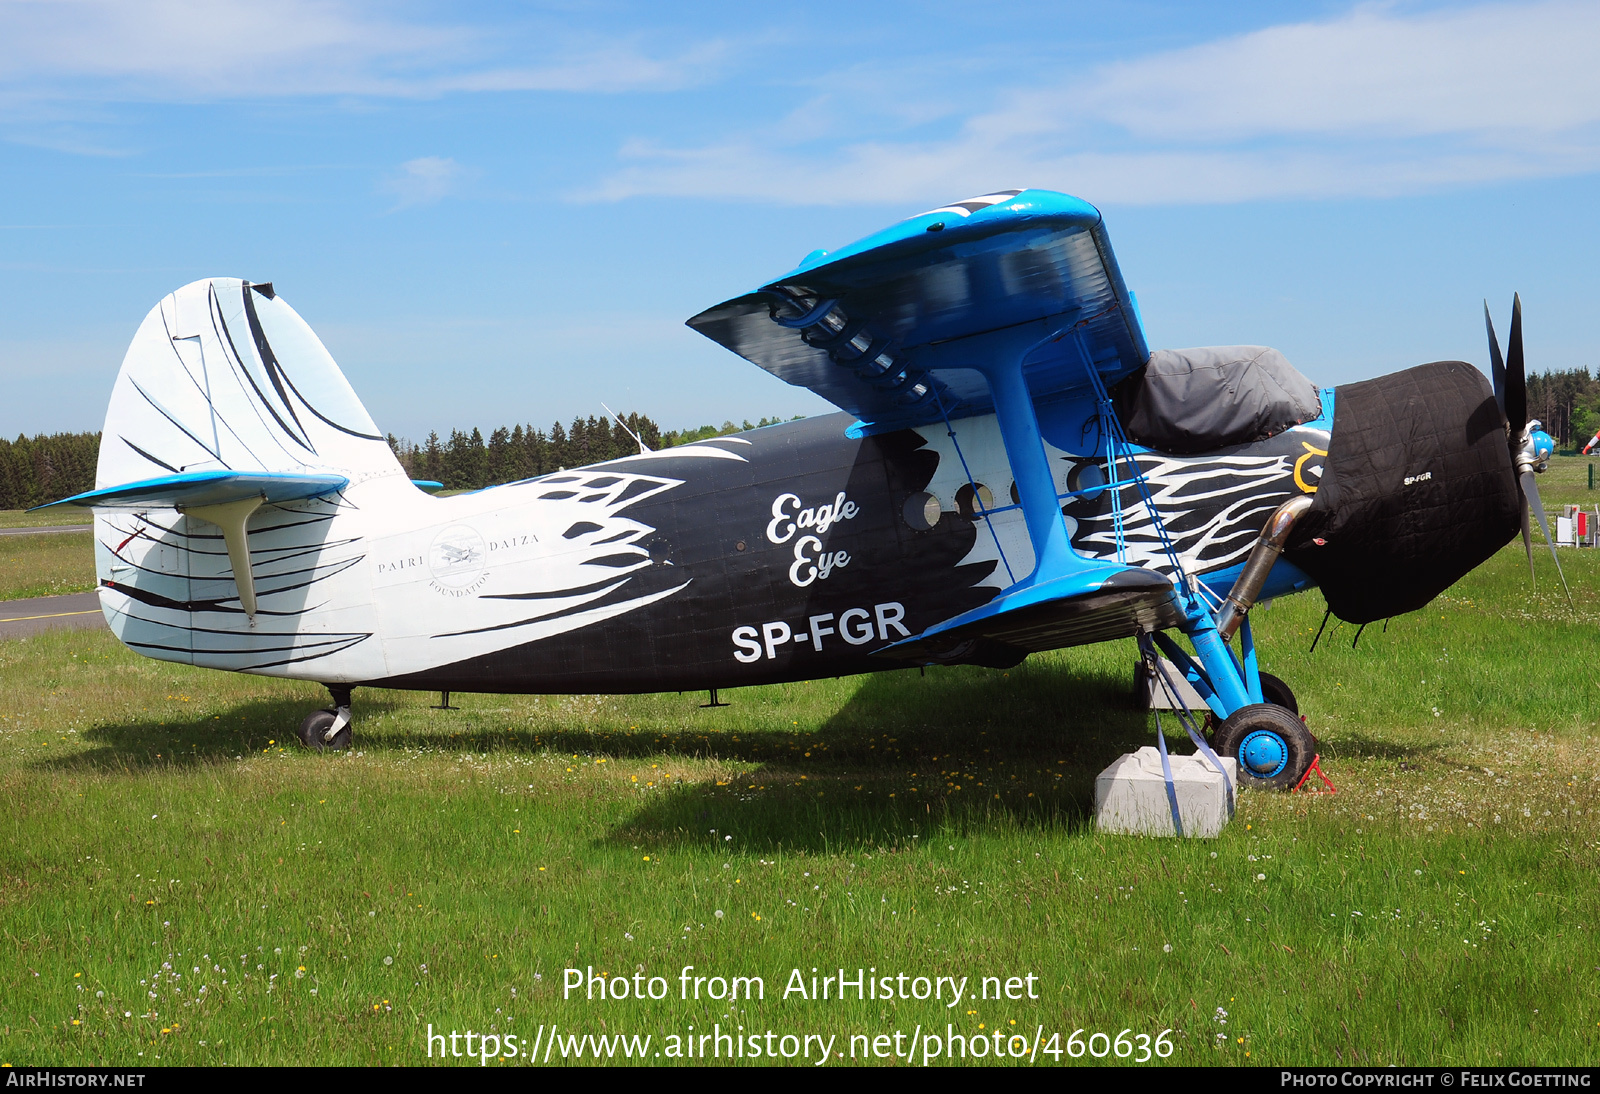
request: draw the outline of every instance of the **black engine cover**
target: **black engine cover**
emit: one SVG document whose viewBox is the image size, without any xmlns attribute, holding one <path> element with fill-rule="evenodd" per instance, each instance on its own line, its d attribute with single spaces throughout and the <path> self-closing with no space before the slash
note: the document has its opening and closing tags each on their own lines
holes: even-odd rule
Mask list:
<svg viewBox="0 0 1600 1094">
<path fill-rule="evenodd" d="M 1363 623 L 1419 609 L 1514 538 L 1520 526 L 1520 498 L 1508 449 L 1506 425 L 1487 379 L 1475 367 L 1463 362 L 1435 362 L 1384 377 L 1336 388 L 1331 447 L 1313 505 L 1297 526 L 1284 555 L 1318 581 L 1334 614 L 1350 623 Z"/>
</svg>

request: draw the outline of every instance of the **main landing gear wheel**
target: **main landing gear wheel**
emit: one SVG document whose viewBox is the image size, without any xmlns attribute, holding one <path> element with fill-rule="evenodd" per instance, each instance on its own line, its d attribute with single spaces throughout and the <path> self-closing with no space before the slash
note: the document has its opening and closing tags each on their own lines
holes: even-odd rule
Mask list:
<svg viewBox="0 0 1600 1094">
<path fill-rule="evenodd" d="M 305 746 L 314 750 L 326 750 L 341 751 L 349 748 L 352 741 L 352 730 L 347 720 L 330 739 L 326 734 L 334 725 L 338 716 L 337 710 L 325 709 L 313 712 L 304 719 L 298 730 L 299 739 Z"/>
<path fill-rule="evenodd" d="M 1259 677 L 1265 703 L 1282 706 L 1298 716 L 1300 712 L 1294 693 L 1283 680 L 1269 673 L 1261 672 Z"/>
<path fill-rule="evenodd" d="M 1286 707 L 1271 703 L 1242 706 L 1220 724 L 1215 734 L 1213 746 L 1219 755 L 1233 757 L 1238 761 L 1239 785 L 1243 788 L 1279 790 L 1292 789 L 1302 779 L 1316 756 L 1314 738 L 1303 722 Z"/>
</svg>

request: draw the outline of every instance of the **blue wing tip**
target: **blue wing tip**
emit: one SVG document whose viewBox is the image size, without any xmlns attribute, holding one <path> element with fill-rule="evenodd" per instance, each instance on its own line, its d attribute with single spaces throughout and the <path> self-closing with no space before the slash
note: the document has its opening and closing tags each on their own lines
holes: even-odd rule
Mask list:
<svg viewBox="0 0 1600 1094">
<path fill-rule="evenodd" d="M 819 249 L 808 254 L 795 269 L 768 283 L 768 287 L 778 286 L 800 275 L 894 244 L 906 245 L 924 239 L 933 247 L 970 235 L 988 235 L 1009 223 L 1021 229 L 1037 222 L 1060 228 L 1092 228 L 1102 223 L 1102 215 L 1094 205 L 1074 195 L 1032 188 L 995 192 L 955 202 L 920 213 L 831 252 Z"/>
<path fill-rule="evenodd" d="M 35 507 L 29 511 L 64 505 L 74 505 L 87 508 L 135 505 L 171 506 L 181 502 L 189 504 L 209 504 L 232 497 L 244 497 L 257 493 L 272 502 L 299 500 L 322 496 L 341 490 L 350 482 L 345 476 L 325 473 L 286 474 L 282 473 L 209 470 L 143 480 L 93 490 Z"/>
</svg>

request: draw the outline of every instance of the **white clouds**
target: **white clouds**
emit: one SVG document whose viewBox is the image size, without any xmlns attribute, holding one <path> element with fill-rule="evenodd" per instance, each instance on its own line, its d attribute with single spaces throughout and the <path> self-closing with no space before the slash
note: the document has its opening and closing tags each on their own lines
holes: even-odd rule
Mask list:
<svg viewBox="0 0 1600 1094">
<path fill-rule="evenodd" d="M 634 94 L 640 107 L 613 170 L 578 190 L 583 201 L 659 195 L 813 204 L 930 203 L 1004 186 L 1035 185 L 1072 191 L 1101 202 L 1215 202 L 1277 197 L 1377 196 L 1600 170 L 1600 4 L 1567 0 L 1422 9 L 1397 3 L 1359 5 L 1337 19 L 1270 27 L 1173 50 L 1083 67 L 1084 42 L 1027 41 L 1025 29 L 1004 46 L 902 47 L 816 53 L 798 30 L 790 41 L 753 23 L 743 37 L 719 36 L 721 22 L 617 7 L 597 12 L 529 6 L 447 23 L 372 0 L 0 0 L 0 121 L 9 139 L 80 152 L 115 152 L 125 141 L 108 138 L 125 101 L 236 101 L 314 96 L 410 98 L 517 93 Z M 461 174 L 416 176 L 409 167 L 388 184 L 402 207 L 436 201 L 462 182 Z M 725 85 L 691 98 L 649 97 L 725 81 Z M 817 57 L 844 57 L 833 70 L 818 67 Z M 609 155 L 616 138 L 594 131 Z"/>
<path fill-rule="evenodd" d="M 25 83 L 33 90 L 90 96 L 97 81 L 152 95 L 234 95 L 350 90 L 373 79 L 373 65 L 458 49 L 463 43 L 461 32 L 399 24 L 367 14 L 355 5 L 319 0 L 274 0 L 270 4 L 223 0 L 153 0 L 130 4 L 115 0 L 0 0 L 0 79 L 14 88 Z"/>
<path fill-rule="evenodd" d="M 456 190 L 460 183 L 471 174 L 453 159 L 431 156 L 410 160 L 401 165 L 400 172 L 383 181 L 382 188 L 396 197 L 395 209 L 436 203 Z"/>
<path fill-rule="evenodd" d="M 611 44 L 589 49 L 577 49 L 569 55 L 542 66 L 499 68 L 459 74 L 435 80 L 432 86 L 438 90 L 483 91 L 554 91 L 611 93 L 634 91 L 670 91 L 701 82 L 714 72 L 729 52 L 726 43 L 712 42 L 690 47 L 670 57 L 652 57 L 633 43 Z"/>
<path fill-rule="evenodd" d="M 1364 5 L 1335 22 L 1276 27 L 1211 44 L 1107 68 L 1084 90 L 1087 110 L 1139 137 L 1168 140 L 1246 139 L 1269 135 L 1336 134 L 1402 137 L 1446 133 L 1474 134 L 1560 131 L 1600 121 L 1600 5 L 1563 1 L 1528 5 L 1499 5 L 1398 17 L 1389 6 Z M 1058 99 L 1051 105 L 1070 109 L 1071 101 Z"/>
<path fill-rule="evenodd" d="M 680 150 L 636 142 L 623 147 L 624 165 L 587 196 L 617 199 L 644 193 L 824 204 L 934 201 L 1002 186 L 1039 185 L 1120 203 L 1215 202 L 1273 197 L 1376 196 L 1600 170 L 1600 5 L 1560 1 L 1407 14 L 1392 6 L 1362 5 L 1338 20 L 1277 27 L 1101 67 L 1077 78 L 1016 88 L 997 105 L 970 113 L 944 136 L 909 139 L 895 135 L 797 150 L 763 136 Z"/>
<path fill-rule="evenodd" d="M 727 50 L 717 42 L 692 44 L 674 51 L 646 50 L 638 41 L 517 26 L 448 25 L 398 19 L 379 4 L 349 0 L 0 0 L 0 93 L 12 103 L 127 98 L 162 100 L 320 95 L 429 96 L 454 91 L 504 91 L 521 90 L 604 92 L 677 89 L 707 78 Z M 505 54 L 516 54 L 517 64 L 504 64 Z"/>
</svg>

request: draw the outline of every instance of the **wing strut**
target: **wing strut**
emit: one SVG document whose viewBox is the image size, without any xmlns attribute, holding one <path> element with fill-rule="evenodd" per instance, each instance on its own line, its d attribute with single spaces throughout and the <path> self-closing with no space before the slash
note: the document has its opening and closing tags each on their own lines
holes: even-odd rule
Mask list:
<svg viewBox="0 0 1600 1094">
<path fill-rule="evenodd" d="M 241 605 L 253 628 L 257 609 L 246 526 L 250 517 L 265 500 L 263 494 L 219 504 L 178 508 L 187 515 L 213 524 L 222 530 Z"/>
<path fill-rule="evenodd" d="M 1084 569 L 1083 560 L 1072 551 L 1030 390 L 1023 372 L 1023 363 L 1032 352 L 1063 337 L 1072 327 L 1043 319 L 987 334 L 980 349 L 964 338 L 928 347 L 923 363 L 931 371 L 938 368 L 970 368 L 982 373 L 988 384 L 1005 450 L 1012 471 L 1035 558 L 1034 573 L 1015 583 L 1014 588 L 1036 587 Z"/>
</svg>

